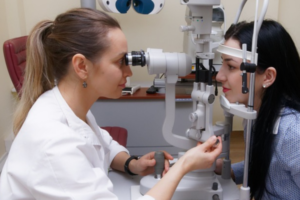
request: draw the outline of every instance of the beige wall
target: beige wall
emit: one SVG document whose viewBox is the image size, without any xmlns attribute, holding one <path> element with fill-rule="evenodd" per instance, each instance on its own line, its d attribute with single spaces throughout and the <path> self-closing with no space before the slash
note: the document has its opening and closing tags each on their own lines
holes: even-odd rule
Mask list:
<svg viewBox="0 0 300 200">
<path fill-rule="evenodd" d="M 12 82 L 11 84 L 10 78 L 6 69 L 5 61 L 4 61 L 2 44 L 9 37 L 8 20 L 9 19 L 6 12 L 8 10 L 7 6 L 6 1 L 0 1 L 0 25 L 1 29 L 0 34 L 0 42 L 1 46 L 0 51 L 0 92 L 0 143 L 0 160 L 3 155 L 4 155 L 5 151 L 4 139 L 11 131 L 11 126 L 13 107 L 13 101 L 14 103 L 13 97 L 11 94 Z"/>
<path fill-rule="evenodd" d="M 300 27 L 298 23 L 295 23 L 299 20 L 300 16 L 299 8 L 300 6 L 300 1 L 298 0 L 281 0 L 279 4 L 279 14 L 278 21 L 285 27 L 292 37 L 297 47 L 298 51 L 299 53 L 300 51 Z"/>
<path fill-rule="evenodd" d="M 160 48 L 167 52 L 183 52 L 183 34 L 179 30 L 179 26 L 185 24 L 184 16 L 186 10 L 185 6 L 181 5 L 179 0 L 166 0 L 164 8 L 159 14 L 155 15 L 145 16 L 137 14 L 131 8 L 128 14 L 124 15 L 116 14 L 111 14 L 119 21 L 128 40 L 129 50 L 137 50 L 149 48 Z M 1 0 L 0 3 L 0 43 L 2 44 L 6 39 L 20 36 L 28 34 L 35 24 L 41 20 L 46 19 L 54 19 L 56 15 L 69 9 L 80 6 L 80 0 L 9 0 Z M 4 152 L 3 138 L 11 132 L 11 114 L 13 111 L 13 98 L 11 92 L 12 84 L 8 75 L 3 57 L 4 56 L 0 56 L 0 90 L 1 94 L 0 101 L 0 159 Z M 300 3 L 296 0 L 271 0 L 267 14 L 267 18 L 278 20 L 286 26 L 297 43 L 299 45 L 300 36 L 298 36 L 299 28 L 292 23 L 297 17 L 292 18 L 291 15 L 300 17 L 300 13 L 296 9 Z M 241 0 L 220 0 L 224 4 L 227 23 L 227 28 L 234 19 Z M 148 76 L 146 68 L 135 67 L 132 69 L 134 74 L 130 81 L 153 81 L 153 76 Z M 243 13 L 240 20 L 254 20 L 255 1 L 252 0 L 247 3 Z M 223 115 L 218 102 L 216 102 L 214 112 L 214 121 L 222 120 Z M 241 130 L 240 120 L 236 119 L 234 125 L 234 130 Z M 3 55 L 1 47 L 0 54 Z M 98 9 L 102 9 L 97 5 Z"/>
</svg>

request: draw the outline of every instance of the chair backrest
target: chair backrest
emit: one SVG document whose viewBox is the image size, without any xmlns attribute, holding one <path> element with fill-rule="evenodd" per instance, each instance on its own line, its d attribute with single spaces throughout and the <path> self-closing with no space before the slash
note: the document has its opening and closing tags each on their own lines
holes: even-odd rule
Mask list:
<svg viewBox="0 0 300 200">
<path fill-rule="evenodd" d="M 3 45 L 3 49 L 5 60 L 10 77 L 17 92 L 19 94 L 23 84 L 23 77 L 24 71 L 26 64 L 26 47 L 27 37 L 29 36 L 25 36 L 21 37 L 15 38 L 5 41 Z"/>
<path fill-rule="evenodd" d="M 126 147 L 127 143 L 127 138 L 128 134 L 127 129 L 120 127 L 115 127 L 117 126 L 113 127 L 108 126 L 104 127 L 101 127 L 101 128 L 106 130 L 111 135 L 113 139 L 119 143 L 121 145 L 125 147 Z"/>
</svg>

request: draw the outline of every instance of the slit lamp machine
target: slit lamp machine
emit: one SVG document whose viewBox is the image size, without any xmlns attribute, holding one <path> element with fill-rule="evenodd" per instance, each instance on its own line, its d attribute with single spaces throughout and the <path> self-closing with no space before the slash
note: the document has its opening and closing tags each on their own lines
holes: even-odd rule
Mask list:
<svg viewBox="0 0 300 200">
<path fill-rule="evenodd" d="M 189 39 L 184 45 L 185 53 L 168 53 L 164 52 L 160 49 L 148 49 L 146 52 L 142 51 L 133 51 L 126 54 L 126 61 L 128 65 L 137 66 L 147 66 L 149 75 L 156 74 L 165 74 L 165 120 L 162 128 L 162 132 L 165 140 L 172 145 L 183 150 L 178 153 L 178 157 L 182 156 L 184 152 L 196 145 L 199 140 L 203 142 L 213 135 L 222 137 L 223 150 L 220 156 L 223 160 L 222 174 L 219 176 L 214 173 L 215 163 L 211 168 L 203 170 L 197 170 L 186 174 L 179 184 L 174 194 L 172 199 L 177 200 L 187 199 L 220 200 L 234 199 L 245 200 L 250 200 L 250 189 L 248 186 L 248 174 L 250 137 L 252 125 L 252 121 L 256 118 L 257 113 L 253 108 L 255 73 L 257 61 L 257 55 L 256 50 L 258 33 L 266 13 L 269 1 L 264 0 L 262 9 L 258 19 L 258 8 L 259 0 L 256 0 L 255 20 L 252 44 L 252 52 L 247 52 L 245 44 L 242 44 L 242 50 L 230 48 L 223 45 L 224 40 L 216 41 L 215 39 L 219 34 L 223 39 L 223 34 L 220 30 L 225 18 L 223 9 L 220 5 L 220 0 L 180 0 L 181 4 L 187 6 L 186 20 L 187 24 L 180 27 L 181 31 L 185 32 L 185 37 Z M 215 56 L 219 52 L 244 59 L 241 66 L 242 90 L 243 93 L 249 93 L 248 105 L 234 103 L 230 103 L 223 94 L 220 97 L 220 103 L 224 113 L 225 120 L 221 123 L 213 125 L 212 120 L 212 111 L 215 98 L 215 89 L 212 78 L 216 71 L 214 66 L 214 62 L 218 62 L 219 57 Z M 191 126 L 187 128 L 185 136 L 178 135 L 172 132 L 175 119 L 175 85 L 178 80 L 178 77 L 190 74 L 194 64 L 196 71 L 196 76 L 193 86 L 191 97 L 193 101 L 193 112 L 188 116 L 191 122 Z M 244 174 L 243 184 L 239 190 L 231 178 L 231 161 L 229 157 L 230 148 L 230 134 L 232 130 L 233 116 L 238 116 L 247 120 Z M 105 11 L 117 13 L 126 13 L 132 4 L 135 11 L 141 14 L 155 14 L 161 11 L 164 5 L 165 0 L 98 0 L 98 2 Z M 156 171 L 154 175 L 149 175 L 142 178 L 140 182 L 140 193 L 143 195 L 159 181 L 161 171 Z M 95 8 L 95 0 L 89 1 L 81 0 L 82 7 L 90 7 Z M 234 22 L 237 23 L 243 8 L 247 0 L 242 0 Z M 247 82 L 247 73 L 250 73 L 250 84 L 248 89 Z M 162 158 L 157 155 L 157 163 Z"/>
</svg>

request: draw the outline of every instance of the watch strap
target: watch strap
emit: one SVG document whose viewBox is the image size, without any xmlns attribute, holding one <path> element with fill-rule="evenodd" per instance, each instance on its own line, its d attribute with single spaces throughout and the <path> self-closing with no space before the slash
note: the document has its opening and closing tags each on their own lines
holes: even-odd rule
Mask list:
<svg viewBox="0 0 300 200">
<path fill-rule="evenodd" d="M 134 159 L 138 160 L 138 157 L 136 156 L 130 156 L 126 161 L 124 165 L 124 171 L 128 174 L 133 176 L 134 175 L 138 175 L 133 173 L 129 170 L 129 165 L 130 161 Z"/>
</svg>

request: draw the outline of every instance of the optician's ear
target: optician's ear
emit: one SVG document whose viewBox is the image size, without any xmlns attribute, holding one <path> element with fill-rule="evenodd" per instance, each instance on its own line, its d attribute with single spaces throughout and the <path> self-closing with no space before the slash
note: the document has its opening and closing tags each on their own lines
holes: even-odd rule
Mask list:
<svg viewBox="0 0 300 200">
<path fill-rule="evenodd" d="M 277 76 L 277 72 L 275 68 L 273 67 L 269 67 L 265 70 L 264 74 L 263 87 L 266 88 L 272 85 L 275 81 Z"/>
<path fill-rule="evenodd" d="M 80 79 L 85 80 L 87 79 L 88 73 L 88 65 L 87 63 L 88 61 L 84 55 L 80 54 L 75 54 L 72 59 L 72 66 L 75 72 Z"/>
</svg>

